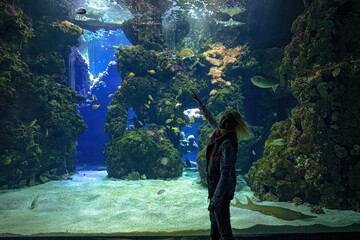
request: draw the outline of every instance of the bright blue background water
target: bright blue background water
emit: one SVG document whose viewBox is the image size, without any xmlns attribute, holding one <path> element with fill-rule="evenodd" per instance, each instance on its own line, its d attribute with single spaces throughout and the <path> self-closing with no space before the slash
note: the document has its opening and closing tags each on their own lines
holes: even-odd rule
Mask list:
<svg viewBox="0 0 360 240">
<path fill-rule="evenodd" d="M 77 153 L 78 167 L 82 168 L 92 166 L 105 166 L 103 152 L 105 144 L 109 141 L 109 137 L 104 132 L 104 128 L 106 119 L 105 117 L 108 110 L 108 106 L 112 98 L 107 95 L 115 93 L 121 83 L 121 78 L 117 69 L 114 55 L 117 48 L 122 44 L 129 47 L 131 44 L 121 29 L 114 31 L 115 30 L 108 31 L 100 30 L 94 33 L 86 32 L 85 36 L 85 40 L 79 48 L 82 53 L 88 57 L 89 67 L 89 72 L 96 77 L 86 100 L 79 104 L 79 111 L 88 127 L 78 140 Z M 186 127 L 181 129 L 185 134 L 185 136 L 194 135 L 197 144 L 197 129 L 200 124 L 194 123 L 192 128 Z M 183 159 L 195 162 L 198 150 L 190 153 L 183 155 Z M 130 108 L 128 118 L 136 116 L 132 108 Z M 134 123 L 127 120 L 127 128 Z M 93 109 L 93 105 L 101 104 L 97 109 Z"/>
<path fill-rule="evenodd" d="M 121 29 L 115 31 L 114 30 L 108 31 L 100 30 L 95 33 L 88 32 L 84 35 L 86 40 L 80 48 L 84 51 L 84 46 L 87 47 L 89 66 L 89 70 L 92 75 L 99 77 L 98 82 L 94 83 L 86 101 L 80 103 L 79 111 L 88 127 L 78 140 L 77 153 L 78 166 L 98 166 L 105 165 L 103 154 L 105 143 L 109 141 L 109 137 L 104 133 L 105 117 L 108 110 L 108 105 L 112 98 L 107 95 L 115 93 L 121 83 L 121 78 L 114 62 L 116 60 L 114 55 L 117 47 L 121 45 L 130 46 L 131 44 Z M 101 104 L 96 110 L 91 107 L 96 104 Z M 92 95 L 97 100 L 92 102 Z"/>
</svg>

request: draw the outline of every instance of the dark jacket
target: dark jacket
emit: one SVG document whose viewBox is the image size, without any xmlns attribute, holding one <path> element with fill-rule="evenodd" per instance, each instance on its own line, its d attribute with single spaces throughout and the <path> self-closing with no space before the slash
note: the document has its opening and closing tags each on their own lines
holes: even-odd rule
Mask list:
<svg viewBox="0 0 360 240">
<path fill-rule="evenodd" d="M 220 135 L 218 128 L 219 124 L 209 110 L 204 105 L 200 105 L 203 111 L 205 116 L 211 125 L 216 129 L 212 137 L 212 142 L 207 147 L 206 155 L 207 163 L 206 167 L 208 187 L 208 197 L 210 200 L 210 204 L 214 207 L 218 207 L 224 199 L 232 199 L 234 195 L 236 184 L 235 164 L 236 160 L 238 144 L 236 135 L 234 132 L 230 132 Z"/>
</svg>

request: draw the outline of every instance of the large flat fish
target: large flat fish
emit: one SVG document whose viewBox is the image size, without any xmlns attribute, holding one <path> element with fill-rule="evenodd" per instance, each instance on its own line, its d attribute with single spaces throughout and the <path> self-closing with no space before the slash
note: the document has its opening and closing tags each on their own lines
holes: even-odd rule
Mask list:
<svg viewBox="0 0 360 240">
<path fill-rule="evenodd" d="M 318 216 L 312 216 L 303 214 L 300 212 L 294 211 L 286 208 L 274 206 L 260 205 L 256 205 L 247 197 L 248 204 L 242 204 L 239 200 L 239 199 L 235 197 L 236 202 L 235 204 L 231 203 L 229 204 L 232 206 L 240 208 L 247 209 L 260 212 L 266 215 L 270 215 L 277 218 L 290 221 L 297 220 L 310 221 L 317 217 Z"/>
</svg>

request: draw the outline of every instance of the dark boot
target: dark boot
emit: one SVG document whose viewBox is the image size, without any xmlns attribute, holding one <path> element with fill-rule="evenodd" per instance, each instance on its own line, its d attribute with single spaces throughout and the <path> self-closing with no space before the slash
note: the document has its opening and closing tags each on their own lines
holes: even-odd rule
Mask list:
<svg viewBox="0 0 360 240">
<path fill-rule="evenodd" d="M 221 238 L 219 239 L 224 240 L 234 240 L 234 238 L 232 234 L 232 230 L 230 220 L 230 199 L 224 199 L 224 200 L 218 208 L 214 211 L 214 215 L 216 220 L 218 231 L 219 233 L 220 231 Z"/>
</svg>

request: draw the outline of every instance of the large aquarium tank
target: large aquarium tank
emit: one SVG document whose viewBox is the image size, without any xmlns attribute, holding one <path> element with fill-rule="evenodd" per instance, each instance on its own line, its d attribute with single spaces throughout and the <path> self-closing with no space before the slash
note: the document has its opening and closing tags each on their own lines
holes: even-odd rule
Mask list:
<svg viewBox="0 0 360 240">
<path fill-rule="evenodd" d="M 317 239 L 334 239 L 336 235 L 346 239 L 360 234 L 360 1 L 352 0 L 0 0 L 0 237 L 5 239 L 27 237 L 69 237 L 76 239 L 116 237 L 130 239 L 209 239 L 210 231 L 206 169 L 206 148 L 214 131 L 192 97 L 194 91 L 218 121 L 229 108 L 239 111 L 254 135 L 248 140 L 239 140 L 235 169 L 237 181 L 235 195 L 230 207 L 232 228 L 235 238 L 288 239 L 313 236 Z"/>
</svg>

